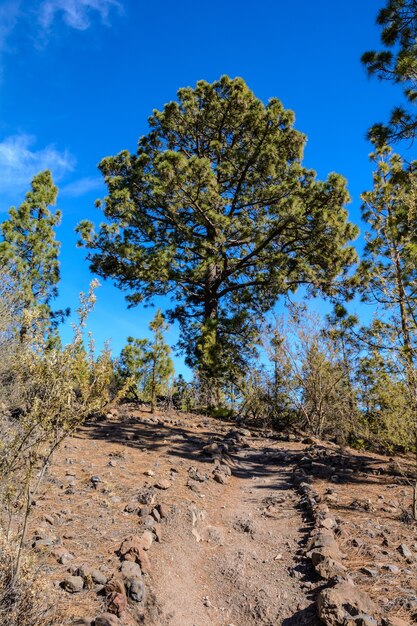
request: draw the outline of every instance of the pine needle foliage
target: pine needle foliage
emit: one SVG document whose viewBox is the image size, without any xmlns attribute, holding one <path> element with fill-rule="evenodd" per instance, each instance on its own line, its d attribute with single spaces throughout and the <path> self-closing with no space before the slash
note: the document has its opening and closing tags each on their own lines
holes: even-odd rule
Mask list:
<svg viewBox="0 0 417 626">
<path fill-rule="evenodd" d="M 381 38 L 384 49 L 380 51 L 367 51 L 362 56 L 362 61 L 366 67 L 369 74 L 402 86 L 405 99 L 411 107 L 417 102 L 417 0 L 388 0 L 380 10 L 377 17 L 377 24 L 382 27 Z M 411 108 L 407 109 L 402 106 L 394 108 L 387 124 L 379 123 L 374 125 L 369 132 L 370 138 L 377 141 L 382 145 L 387 142 L 405 139 L 414 139 L 417 134 L 417 115 Z"/>
</svg>

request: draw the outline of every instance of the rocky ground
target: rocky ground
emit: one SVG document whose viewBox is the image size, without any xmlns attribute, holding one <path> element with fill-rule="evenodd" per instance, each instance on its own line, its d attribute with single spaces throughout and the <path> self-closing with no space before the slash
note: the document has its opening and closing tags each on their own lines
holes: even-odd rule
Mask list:
<svg viewBox="0 0 417 626">
<path fill-rule="evenodd" d="M 161 415 L 156 417 L 128 406 L 109 415 L 104 422 L 88 424 L 57 453 L 31 517 L 29 548 L 35 552 L 60 605 L 71 612 L 71 624 L 110 626 L 145 624 L 160 626 L 285 626 L 354 624 L 402 626 L 417 623 L 417 529 L 410 519 L 412 461 L 361 453 L 293 434 L 284 439 L 259 429 L 188 415 Z"/>
</svg>

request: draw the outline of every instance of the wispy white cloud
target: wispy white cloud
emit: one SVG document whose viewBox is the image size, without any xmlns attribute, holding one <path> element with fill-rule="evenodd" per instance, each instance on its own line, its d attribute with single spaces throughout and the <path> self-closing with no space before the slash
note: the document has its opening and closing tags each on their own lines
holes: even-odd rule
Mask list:
<svg viewBox="0 0 417 626">
<path fill-rule="evenodd" d="M 69 26 L 78 30 L 87 30 L 91 25 L 94 13 L 98 14 L 103 22 L 107 24 L 110 11 L 113 9 L 121 10 L 122 6 L 119 0 L 43 0 L 40 6 L 39 13 L 39 23 L 45 30 L 49 30 L 55 20 L 57 15 L 61 15 L 64 22 Z"/>
<path fill-rule="evenodd" d="M 0 4 L 0 82 L 2 78 L 2 69 L 3 71 L 2 59 L 3 53 L 10 52 L 9 41 L 10 36 L 16 26 L 20 13 L 21 0 L 6 0 Z"/>
<path fill-rule="evenodd" d="M 52 144 L 38 150 L 31 148 L 35 143 L 35 138 L 29 135 L 22 134 L 6 137 L 0 144 L 0 194 L 8 196 L 19 194 L 27 189 L 33 176 L 39 172 L 49 168 L 52 172 L 55 180 L 59 180 L 68 172 L 74 169 L 76 161 L 74 157 L 66 151 L 59 151 Z"/>
<path fill-rule="evenodd" d="M 100 177 L 85 177 L 68 184 L 64 186 L 60 189 L 60 195 L 71 197 L 79 197 L 83 195 L 92 191 L 98 190 L 103 184 L 103 179 Z"/>
<path fill-rule="evenodd" d="M 16 48 L 10 43 L 13 32 L 20 23 L 26 24 L 26 30 L 29 37 L 34 34 L 34 26 L 36 26 L 37 45 L 39 48 L 39 37 L 42 46 L 46 43 L 57 18 L 61 17 L 63 22 L 71 28 L 84 31 L 89 28 L 98 16 L 104 24 L 109 24 L 110 13 L 113 9 L 123 14 L 123 7 L 122 0 L 46 0 L 36 3 L 37 7 L 31 7 L 29 0 L 0 0 L 0 73 L 1 71 L 1 55 L 5 52 L 16 52 Z"/>
<path fill-rule="evenodd" d="M 15 27 L 19 16 L 21 0 L 5 0 L 0 6 L 0 51 L 6 50 L 8 45 L 8 37 Z"/>
</svg>

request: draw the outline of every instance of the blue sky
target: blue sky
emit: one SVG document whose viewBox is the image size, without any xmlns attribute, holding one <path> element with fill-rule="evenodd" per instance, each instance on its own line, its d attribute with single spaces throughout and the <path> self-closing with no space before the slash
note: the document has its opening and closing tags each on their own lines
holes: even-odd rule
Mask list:
<svg viewBox="0 0 417 626">
<path fill-rule="evenodd" d="M 370 146 L 364 135 L 371 124 L 386 119 L 391 108 L 401 102 L 401 90 L 367 77 L 359 58 L 365 50 L 379 47 L 379 32 L 374 20 L 383 0 L 336 2 L 328 0 L 257 0 L 215 0 L 205 3 L 183 0 L 148 3 L 138 0 L 0 0 L 0 209 L 5 219 L 9 206 L 20 203 L 34 173 L 49 167 L 60 189 L 58 206 L 64 214 L 57 238 L 62 242 L 61 261 L 62 276 L 59 305 L 75 308 L 79 291 L 86 291 L 91 278 L 83 249 L 76 249 L 74 228 L 82 218 L 100 222 L 101 215 L 93 201 L 105 193 L 96 164 L 103 158 L 126 148 L 134 152 L 139 136 L 147 132 L 147 118 L 154 109 L 175 98 L 177 88 L 195 84 L 197 80 L 214 81 L 223 74 L 243 77 L 256 95 L 265 101 L 274 95 L 296 114 L 296 128 L 308 135 L 305 163 L 323 177 L 333 170 L 346 176 L 352 200 L 349 208 L 352 220 L 359 224 L 360 193 L 371 186 Z M 144 337 L 154 310 L 138 307 L 128 310 L 122 293 L 106 281 L 97 292 L 98 302 L 89 324 L 99 346 L 109 337 L 117 355 L 129 335 Z M 176 328 L 170 329 L 169 342 L 176 343 Z M 182 371 L 181 358 L 176 365 Z"/>
</svg>

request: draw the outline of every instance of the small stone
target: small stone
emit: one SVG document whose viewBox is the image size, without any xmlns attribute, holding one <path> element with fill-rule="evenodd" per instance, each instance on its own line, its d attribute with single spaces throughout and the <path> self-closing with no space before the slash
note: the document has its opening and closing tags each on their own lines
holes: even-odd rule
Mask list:
<svg viewBox="0 0 417 626">
<path fill-rule="evenodd" d="M 196 482 L 190 479 L 188 479 L 186 484 L 189 489 L 196 493 L 200 495 L 201 493 L 200 488 L 198 487 Z"/>
<path fill-rule="evenodd" d="M 125 512 L 130 513 L 134 513 L 138 512 L 139 506 L 138 502 L 132 501 L 125 506 L 124 511 Z"/>
<path fill-rule="evenodd" d="M 364 574 L 368 576 L 373 578 L 377 577 L 378 573 L 377 570 L 367 567 L 362 567 L 360 571 Z"/>
<path fill-rule="evenodd" d="M 223 463 L 221 463 L 217 466 L 216 470 L 224 474 L 228 477 L 230 477 L 232 474 L 231 470 L 229 466 Z"/>
<path fill-rule="evenodd" d="M 32 547 L 37 551 L 41 551 L 46 548 L 53 546 L 54 541 L 50 538 L 45 538 L 43 539 L 39 539 L 34 542 L 33 541 Z"/>
<path fill-rule="evenodd" d="M 122 626 L 122 623 L 118 617 L 110 613 L 105 613 L 101 615 L 100 615 L 95 618 L 95 626 Z"/>
<path fill-rule="evenodd" d="M 108 579 L 107 578 L 100 570 L 94 569 L 91 572 L 91 577 L 94 583 L 95 583 L 99 585 L 106 585 Z"/>
<path fill-rule="evenodd" d="M 154 489 L 149 487 L 144 487 L 138 492 L 137 497 L 138 502 L 143 505 L 147 505 L 152 506 L 155 502 L 156 497 Z"/>
<path fill-rule="evenodd" d="M 155 476 L 155 472 L 153 470 L 149 469 L 145 471 L 144 474 L 145 475 L 149 477 L 151 477 Z"/>
<path fill-rule="evenodd" d="M 328 515 L 329 513 L 329 508 L 326 504 L 322 503 L 321 503 L 319 504 L 318 504 L 315 510 L 316 512 L 316 514 L 320 514 L 324 516 L 324 517 Z"/>
<path fill-rule="evenodd" d="M 412 560 L 413 556 L 413 554 L 406 544 L 400 544 L 400 547 L 399 545 L 398 550 L 402 556 L 408 560 Z"/>
<path fill-rule="evenodd" d="M 143 549 L 141 546 L 139 546 L 136 558 L 140 566 L 142 573 L 149 573 L 151 569 L 151 565 L 150 560 L 147 554 Z"/>
<path fill-rule="evenodd" d="M 318 563 L 315 567 L 316 572 L 320 575 L 320 577 L 326 580 L 330 580 L 338 576 L 343 577 L 346 572 L 346 568 L 342 564 L 335 560 L 329 557 L 325 557 L 323 560 Z"/>
<path fill-rule="evenodd" d="M 121 566 L 121 572 L 124 577 L 129 577 L 136 576 L 141 577 L 141 572 L 140 567 L 136 562 L 128 561 L 124 561 Z"/>
<path fill-rule="evenodd" d="M 54 525 L 55 521 L 53 517 L 49 515 L 44 515 L 44 518 L 43 518 L 48 524 L 53 525 Z"/>
<path fill-rule="evenodd" d="M 81 564 L 76 570 L 76 574 L 81 577 L 84 581 L 91 579 L 92 575 L 93 567 L 86 563 Z"/>
<path fill-rule="evenodd" d="M 161 503 L 157 505 L 157 508 L 159 512 L 161 519 L 164 519 L 168 517 L 170 511 L 170 507 L 167 505 L 163 503 Z"/>
<path fill-rule="evenodd" d="M 63 588 L 70 593 L 77 593 L 81 592 L 84 587 L 84 579 L 80 576 L 74 576 L 68 575 L 61 584 Z"/>
<path fill-rule="evenodd" d="M 319 526 L 323 527 L 330 530 L 334 528 L 337 525 L 335 520 L 333 518 L 329 517 L 326 518 L 319 522 Z"/>
<path fill-rule="evenodd" d="M 330 547 L 324 546 L 322 547 L 314 548 L 306 554 L 310 558 L 313 565 L 315 567 L 322 561 L 327 557 L 335 561 L 339 561 L 341 554 L 339 548 L 335 546 Z"/>
<path fill-rule="evenodd" d="M 140 537 L 136 536 L 130 536 L 123 541 L 119 549 L 119 553 L 122 558 L 126 558 L 127 554 L 132 554 L 133 558 L 137 549 L 140 544 Z"/>
<path fill-rule="evenodd" d="M 200 472 L 194 467 L 190 467 L 188 471 L 189 477 L 193 480 L 197 481 L 198 482 L 204 482 L 208 479 L 207 475 L 203 474 Z"/>
<path fill-rule="evenodd" d="M 115 614 L 120 617 L 127 608 L 127 598 L 125 588 L 123 581 L 118 578 L 114 577 L 107 582 L 105 589 L 105 593 L 107 601 L 107 605 L 110 612 Z"/>
<path fill-rule="evenodd" d="M 151 515 L 155 520 L 155 521 L 159 522 L 161 520 L 161 516 L 159 512 L 158 508 L 155 507 L 152 511 Z"/>
<path fill-rule="evenodd" d="M 400 568 L 395 565 L 391 564 L 387 564 L 382 566 L 382 569 L 391 573 L 395 575 L 399 574 L 401 570 L 400 569 Z"/>
<path fill-rule="evenodd" d="M 60 555 L 58 559 L 57 559 L 59 563 L 65 566 L 69 565 L 74 559 L 74 557 L 71 553 L 67 552 L 64 552 L 64 553 Z"/>
<path fill-rule="evenodd" d="M 128 594 L 131 599 L 135 602 L 143 602 L 145 595 L 145 589 L 144 584 L 142 580 L 138 578 L 135 578 L 130 581 L 130 585 L 128 590 Z"/>
<path fill-rule="evenodd" d="M 142 578 L 142 572 L 140 567 L 137 563 L 125 561 L 122 565 L 121 570 L 128 596 L 135 602 L 142 602 L 144 598 L 145 590 Z"/>
<path fill-rule="evenodd" d="M 146 528 L 153 529 L 157 524 L 155 518 L 150 515 L 149 515 L 144 518 L 143 519 L 143 526 Z"/>
<path fill-rule="evenodd" d="M 220 484 L 226 484 L 228 480 L 228 477 L 222 472 L 217 471 L 213 472 L 213 479 Z"/>
<path fill-rule="evenodd" d="M 57 562 L 61 562 L 60 559 L 63 555 L 65 555 L 69 554 L 69 552 L 66 548 L 62 546 L 57 546 L 53 551 L 53 556 L 59 561 Z"/>
<path fill-rule="evenodd" d="M 143 549 L 147 551 L 151 548 L 153 541 L 153 533 L 149 530 L 145 530 L 142 535 L 140 541 L 140 543 Z"/>
<path fill-rule="evenodd" d="M 162 490 L 167 490 L 171 486 L 171 482 L 169 480 L 165 479 L 161 479 L 161 480 L 154 484 L 155 488 Z"/>
<path fill-rule="evenodd" d="M 157 525 L 153 528 L 153 532 L 155 536 L 156 541 L 159 543 L 161 542 L 162 538 L 162 531 L 160 525 Z"/>
<path fill-rule="evenodd" d="M 143 518 L 149 515 L 151 510 L 149 506 L 144 505 L 139 508 L 138 515 Z"/>
<path fill-rule="evenodd" d="M 371 600 L 367 594 L 350 582 L 346 581 L 342 581 L 331 587 L 327 587 L 318 594 L 316 602 L 319 618 L 328 626 L 340 626 L 341 624 L 348 623 L 349 618 L 355 618 L 352 624 L 362 624 L 362 626 L 377 626 L 380 612 L 376 604 Z M 355 621 L 360 616 L 363 621 Z"/>
</svg>

